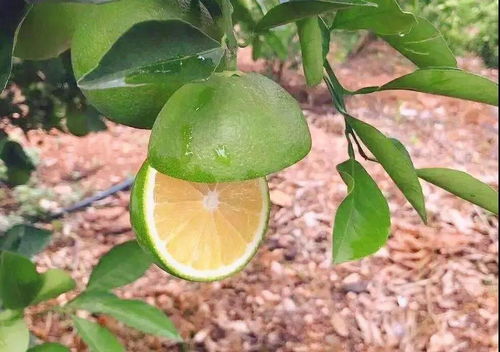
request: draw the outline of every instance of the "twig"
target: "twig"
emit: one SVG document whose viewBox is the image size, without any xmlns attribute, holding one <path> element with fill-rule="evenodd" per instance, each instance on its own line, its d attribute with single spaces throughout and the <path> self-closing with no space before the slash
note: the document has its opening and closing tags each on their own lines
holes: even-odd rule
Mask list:
<svg viewBox="0 0 500 352">
<path fill-rule="evenodd" d="M 351 133 L 351 134 L 357 146 L 359 154 L 366 160 L 378 163 L 378 160 L 367 155 L 365 151 L 363 150 L 362 146 L 354 132 Z"/>
</svg>

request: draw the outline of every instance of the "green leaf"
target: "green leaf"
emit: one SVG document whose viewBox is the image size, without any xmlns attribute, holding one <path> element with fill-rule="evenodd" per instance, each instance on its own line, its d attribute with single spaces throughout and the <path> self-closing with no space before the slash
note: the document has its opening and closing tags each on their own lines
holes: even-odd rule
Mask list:
<svg viewBox="0 0 500 352">
<path fill-rule="evenodd" d="M 22 309 L 17 310 L 13 310 L 7 309 L 6 310 L 0 309 L 0 324 L 4 322 L 11 321 L 19 319 L 22 319 L 24 313 Z"/>
<path fill-rule="evenodd" d="M 151 84 L 156 85 L 169 85 L 172 92 L 188 82 L 207 78 L 216 68 L 223 55 L 223 51 L 219 43 L 189 24 L 179 20 L 171 20 L 169 21 L 147 21 L 136 24 L 116 41 L 111 48 L 104 56 L 96 68 L 82 77 L 78 82 L 79 87 L 86 90 L 100 90 L 112 88 Z"/>
<path fill-rule="evenodd" d="M 81 318 L 73 316 L 73 322 L 79 334 L 88 346 L 90 352 L 124 352 L 125 350 L 116 337 L 107 329 L 97 324 Z"/>
<path fill-rule="evenodd" d="M 164 337 L 178 341 L 183 341 L 171 320 L 161 311 L 154 307 L 142 301 L 136 300 L 127 300 L 121 299 L 112 294 L 106 292 L 93 291 L 89 292 L 85 292 L 69 303 L 69 307 L 86 310 L 92 313 L 109 315 L 129 326 L 146 333 Z"/>
<path fill-rule="evenodd" d="M 499 204 L 498 192 L 483 182 L 464 172 L 456 170 L 444 168 L 426 168 L 417 170 L 418 176 L 426 181 L 431 183 L 461 198 L 492 212 L 498 216 L 498 202 Z"/>
<path fill-rule="evenodd" d="M 287 60 L 289 56 L 289 47 L 293 40 L 293 38 L 296 34 L 296 30 L 295 26 L 287 25 L 273 31 L 269 31 L 263 34 L 254 37 L 252 44 L 252 55 L 254 60 L 261 58 L 268 60 L 276 58 L 283 61 Z"/>
<path fill-rule="evenodd" d="M 101 257 L 99 262 L 92 272 L 87 286 L 87 290 L 108 290 L 122 286 L 130 283 L 142 276 L 152 263 L 152 259 L 140 248 L 136 241 L 128 241 L 111 249 L 108 253 Z"/>
<path fill-rule="evenodd" d="M 34 299 L 32 304 L 58 297 L 58 296 L 75 288 L 76 284 L 69 274 L 63 270 L 59 269 L 51 269 L 41 275 L 43 283 L 38 293 Z"/>
<path fill-rule="evenodd" d="M 389 138 L 389 139 L 396 147 L 397 148 L 407 157 L 410 163 L 411 163 L 413 167 L 414 165 L 410 154 L 406 148 L 402 143 L 402 142 L 395 138 Z"/>
<path fill-rule="evenodd" d="M 219 5 L 219 1 L 217 0 L 201 0 L 201 2 L 207 9 L 213 18 L 220 18 L 222 15 L 222 11 Z M 234 4 L 232 0 L 232 2 L 234 8 Z"/>
<path fill-rule="evenodd" d="M 2 130 L 0 130 L 0 154 L 2 151 L 3 147 L 8 140 L 8 136 L 6 132 Z"/>
<path fill-rule="evenodd" d="M 244 0 L 235 0 L 231 2 L 233 6 L 233 23 L 238 24 L 242 27 L 245 32 L 250 31 L 254 31 L 255 27 L 257 23 L 251 10 L 249 6 L 254 5 L 253 3 L 249 3 Z"/>
<path fill-rule="evenodd" d="M 259 35 L 255 35 L 255 29 L 259 20 L 264 17 L 264 12 L 266 7 L 275 5 L 276 0 L 266 1 L 265 3 L 251 2 L 244 0 L 234 0 L 232 3 L 234 9 L 233 16 L 233 22 L 240 27 L 241 39 L 252 43 L 252 55 L 254 60 L 261 58 L 270 59 L 276 56 L 281 60 L 286 60 L 289 55 L 289 46 L 296 34 L 296 29 L 293 25 L 283 26 L 272 31 L 267 31 L 263 32 Z"/>
<path fill-rule="evenodd" d="M 16 166 L 12 166 L 7 169 L 7 183 L 8 183 L 13 186 L 17 186 L 20 185 L 25 184 L 30 180 L 31 174 L 31 170 L 24 168 L 20 168 Z"/>
<path fill-rule="evenodd" d="M 0 351 L 5 352 L 26 352 L 29 345 L 29 331 L 22 317 L 19 317 L 15 319 L 4 320 L 0 320 Z"/>
<path fill-rule="evenodd" d="M 439 66 L 446 67 L 457 67 L 457 62 L 447 43 L 440 32 L 427 19 L 420 17 L 416 17 L 416 23 L 408 33 L 401 35 L 385 35 L 381 37 L 402 54 L 419 67 L 435 67 Z"/>
<path fill-rule="evenodd" d="M 266 33 L 262 36 L 266 44 L 271 48 L 274 53 L 279 59 L 285 61 L 288 57 L 289 53 L 289 49 L 288 45 L 290 37 L 286 35 L 289 33 L 285 33 L 276 31 Z M 263 53 L 257 57 L 267 58 Z"/>
<path fill-rule="evenodd" d="M 12 56 L 18 27 L 19 27 L 31 7 L 21 0 L 0 1 L 0 94 L 6 86 L 12 69 Z"/>
<path fill-rule="evenodd" d="M 18 185 L 26 183 L 35 167 L 33 163 L 20 144 L 11 140 L 9 140 L 3 143 L 3 147 L 0 153 L 0 158 L 8 169 L 7 172 L 8 182 L 13 185 Z"/>
<path fill-rule="evenodd" d="M 410 158 L 401 150 L 388 138 L 374 127 L 353 117 L 349 116 L 347 120 L 349 124 L 382 166 L 418 213 L 424 222 L 428 221 L 425 208 L 425 201 L 421 185 L 420 185 L 416 171 Z"/>
<path fill-rule="evenodd" d="M 0 159 L 4 162 L 7 167 L 13 166 L 17 166 L 25 168 L 34 168 L 33 163 L 29 157 L 24 151 L 23 147 L 17 142 L 11 140 L 7 140 L 2 143 L 2 148 L 0 151 Z"/>
<path fill-rule="evenodd" d="M 338 171 L 348 188 L 348 194 L 337 210 L 333 232 L 333 263 L 340 263 L 361 258 L 374 253 L 386 243 L 390 228 L 390 211 L 386 200 L 375 182 L 360 164 L 353 158 L 337 166 Z"/>
<path fill-rule="evenodd" d="M 416 22 L 415 18 L 411 13 L 403 12 L 396 0 L 370 0 L 379 6 L 375 7 L 354 7 L 339 11 L 336 16 L 333 25 L 333 29 L 359 30 L 363 29 L 372 31 L 380 35 L 394 35 L 409 32 Z"/>
<path fill-rule="evenodd" d="M 407 75 L 398 78 L 380 87 L 369 87 L 358 90 L 353 94 L 364 94 L 386 90 L 409 90 L 464 99 L 488 104 L 498 106 L 498 84 L 484 77 L 473 74 L 462 70 L 450 68 L 427 68 L 417 70 Z"/>
<path fill-rule="evenodd" d="M 268 30 L 272 28 L 303 19 L 320 15 L 326 13 L 352 7 L 364 7 L 375 6 L 374 3 L 362 0 L 317 0 L 311 1 L 304 0 L 298 1 L 285 2 L 270 9 L 266 14 L 258 23 L 255 30 L 259 32 Z"/>
<path fill-rule="evenodd" d="M 238 25 L 243 33 L 242 34 L 248 38 L 254 35 L 256 28 L 258 22 L 264 17 L 265 9 L 266 9 L 269 1 L 265 1 L 264 3 L 245 0 L 230 0 L 233 7 L 233 23 Z M 276 4 L 271 4 L 272 7 Z M 270 2 L 274 2 L 273 0 Z"/>
<path fill-rule="evenodd" d="M 320 29 L 322 33 L 322 49 L 323 53 L 322 62 L 324 63 L 325 58 L 326 59 L 330 49 L 331 32 L 326 21 L 322 18 L 321 17 L 319 22 L 320 26 Z"/>
<path fill-rule="evenodd" d="M 87 107 L 84 111 L 68 111 L 66 118 L 66 126 L 69 132 L 76 136 L 84 136 L 92 132 L 96 132 L 106 130 L 106 126 L 97 110 L 91 107 Z"/>
<path fill-rule="evenodd" d="M 26 307 L 31 303 L 42 285 L 42 278 L 37 272 L 34 264 L 28 259 L 20 255 L 11 252 L 3 251 L 0 255 L 0 298 L 3 302 L 3 306 L 10 309 L 17 309 Z"/>
<path fill-rule="evenodd" d="M 307 83 L 310 86 L 314 86 L 320 84 L 323 78 L 323 38 L 318 17 L 312 17 L 297 21 L 298 32 L 301 48 L 303 68 Z"/>
<path fill-rule="evenodd" d="M 14 252 L 30 258 L 44 249 L 49 244 L 52 233 L 49 231 L 29 225 L 20 224 L 12 227 L 0 238 L 0 250 L 4 250 Z"/>
<path fill-rule="evenodd" d="M 69 348 L 57 343 L 45 343 L 43 344 L 37 345 L 29 349 L 27 352 L 70 352 Z"/>
</svg>

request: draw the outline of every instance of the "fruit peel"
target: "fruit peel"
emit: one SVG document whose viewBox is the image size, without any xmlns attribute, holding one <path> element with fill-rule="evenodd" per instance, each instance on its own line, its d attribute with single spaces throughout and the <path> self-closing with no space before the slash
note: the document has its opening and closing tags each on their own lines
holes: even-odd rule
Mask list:
<svg viewBox="0 0 500 352">
<path fill-rule="evenodd" d="M 193 182 L 203 182 L 208 183 L 241 181 L 263 177 L 292 165 L 304 158 L 311 150 L 311 136 L 302 111 L 293 97 L 276 83 L 261 75 L 254 73 L 245 74 L 232 71 L 214 74 L 206 81 L 187 84 L 178 90 L 169 100 L 160 113 L 153 127 L 149 145 L 148 158 L 152 166 L 159 171 L 169 176 Z"/>
</svg>

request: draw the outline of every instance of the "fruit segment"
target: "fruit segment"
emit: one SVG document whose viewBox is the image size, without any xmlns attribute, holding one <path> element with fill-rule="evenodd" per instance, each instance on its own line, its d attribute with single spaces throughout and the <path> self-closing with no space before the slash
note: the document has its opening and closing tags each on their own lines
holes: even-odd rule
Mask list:
<svg viewBox="0 0 500 352">
<path fill-rule="evenodd" d="M 267 218 L 267 193 L 262 191 L 262 179 L 235 183 L 223 184 L 208 184 L 194 183 L 173 178 L 157 172 L 154 184 L 154 224 L 157 234 L 166 250 L 173 259 L 183 265 L 198 271 L 218 270 L 222 267 L 229 266 L 245 255 L 255 246 L 254 239 L 262 237 L 262 219 L 263 213 Z"/>
</svg>

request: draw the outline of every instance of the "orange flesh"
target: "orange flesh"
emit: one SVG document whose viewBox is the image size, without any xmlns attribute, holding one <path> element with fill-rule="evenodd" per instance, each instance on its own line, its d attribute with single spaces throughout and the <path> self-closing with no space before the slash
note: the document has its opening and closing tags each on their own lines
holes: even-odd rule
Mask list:
<svg viewBox="0 0 500 352">
<path fill-rule="evenodd" d="M 263 197 L 259 179 L 236 183 L 216 184 L 200 184 L 181 180 L 157 173 L 155 181 L 154 198 L 154 217 L 157 233 L 163 241 L 169 254 L 177 261 L 196 270 L 213 270 L 230 265 L 243 256 L 255 236 L 260 236 L 259 227 L 266 201 Z"/>
</svg>

